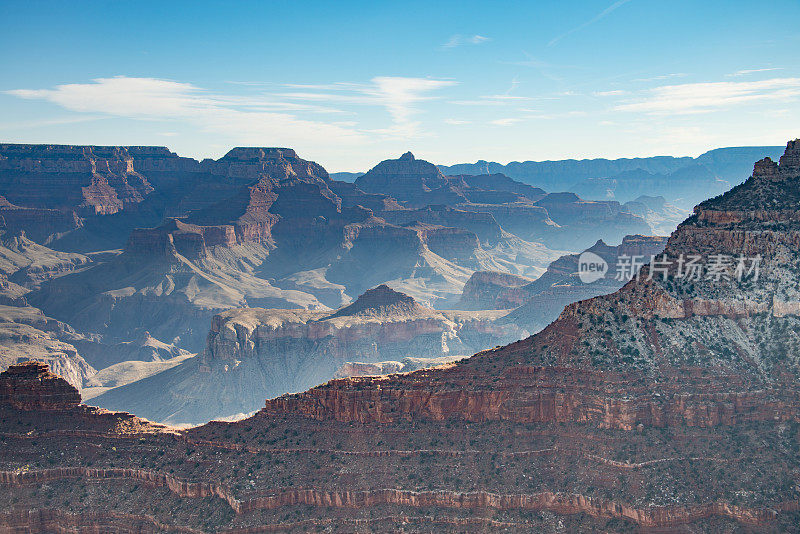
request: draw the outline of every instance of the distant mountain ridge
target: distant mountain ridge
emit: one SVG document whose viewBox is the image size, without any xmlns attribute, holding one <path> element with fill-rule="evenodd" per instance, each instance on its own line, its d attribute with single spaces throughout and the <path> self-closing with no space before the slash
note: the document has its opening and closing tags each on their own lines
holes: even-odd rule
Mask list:
<svg viewBox="0 0 800 534">
<path fill-rule="evenodd" d="M 749 174 L 753 162 L 767 156 L 777 160 L 785 148 L 781 146 L 721 147 L 708 151 L 695 158 L 685 157 L 661 156 L 638 158 L 526 161 L 514 161 L 504 165 L 499 163 L 482 160 L 472 163 L 438 166 L 445 175 L 502 173 L 509 177 L 549 191 L 572 191 L 585 198 L 599 199 L 612 198 L 621 202 L 632 200 L 641 195 L 664 194 L 667 186 L 680 195 L 689 196 L 681 206 L 691 208 L 694 204 L 704 199 L 711 193 L 718 194 L 741 182 L 743 177 Z M 591 180 L 610 179 L 615 183 L 596 184 Z M 642 187 L 652 182 L 653 188 Z M 606 194 L 610 188 L 613 195 Z M 676 196 L 667 200 L 676 201 Z"/>
</svg>

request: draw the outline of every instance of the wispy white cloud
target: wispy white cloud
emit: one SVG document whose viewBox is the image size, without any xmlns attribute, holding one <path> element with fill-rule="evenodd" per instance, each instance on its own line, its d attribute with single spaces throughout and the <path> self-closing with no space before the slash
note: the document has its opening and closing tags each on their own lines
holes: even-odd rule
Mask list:
<svg viewBox="0 0 800 534">
<path fill-rule="evenodd" d="M 500 126 L 509 126 L 523 122 L 541 120 L 560 120 L 581 117 L 588 115 L 585 111 L 576 110 L 564 112 L 544 113 L 538 110 L 525 108 L 519 108 L 516 116 L 497 119 L 488 122 L 490 124 Z"/>
<path fill-rule="evenodd" d="M 596 15 L 596 16 L 589 20 L 552 39 L 547 45 L 549 48 L 555 45 L 560 41 L 568 36 L 580 31 L 604 18 L 617 9 L 632 0 L 618 0 L 612 4 Z"/>
<path fill-rule="evenodd" d="M 766 72 L 779 70 L 783 70 L 783 68 L 777 67 L 772 67 L 770 68 L 746 69 L 737 71 L 726 75 L 726 77 L 736 77 L 750 75 L 750 74 Z"/>
<path fill-rule="evenodd" d="M 601 97 L 616 96 L 620 96 L 628 93 L 627 91 L 623 90 L 611 90 L 607 91 L 598 91 L 593 93 L 594 96 Z"/>
<path fill-rule="evenodd" d="M 64 117 L 8 122 L 0 122 L 0 130 L 15 129 L 32 129 L 44 127 L 72 124 L 94 121 L 109 118 L 104 115 L 88 115 L 86 116 L 78 116 Z"/>
<path fill-rule="evenodd" d="M 525 51 L 522 51 L 523 55 L 527 58 L 523 60 L 511 61 L 502 62 L 511 65 L 523 66 L 527 67 L 536 68 L 544 68 L 553 67 L 549 63 L 538 58 L 532 55 Z"/>
<path fill-rule="evenodd" d="M 207 131 L 233 135 L 240 139 L 249 139 L 269 144 L 299 143 L 310 139 L 341 143 L 358 142 L 364 135 L 354 129 L 324 122 L 299 118 L 288 112 L 312 108 L 261 98 L 247 98 L 214 94 L 192 84 L 154 78 L 138 78 L 119 76 L 112 78 L 98 78 L 89 83 L 59 85 L 51 89 L 21 89 L 6 91 L 5 93 L 25 99 L 49 101 L 71 111 L 145 120 L 181 120 Z"/>
<path fill-rule="evenodd" d="M 450 49 L 465 45 L 479 45 L 491 41 L 491 38 L 484 36 L 475 34 L 470 36 L 468 35 L 455 34 L 450 37 L 442 46 L 443 49 Z"/>
<path fill-rule="evenodd" d="M 502 94 L 496 95 L 484 95 L 480 96 L 476 99 L 468 100 L 456 100 L 449 102 L 452 104 L 467 106 L 503 106 L 528 101 L 534 100 L 534 98 L 530 97 L 516 95 Z"/>
<path fill-rule="evenodd" d="M 500 126 L 509 126 L 520 122 L 524 119 L 517 117 L 510 117 L 508 118 L 503 118 L 490 121 L 490 124 Z"/>
<path fill-rule="evenodd" d="M 418 103 L 435 98 L 429 94 L 445 87 L 456 85 L 456 81 L 409 77 L 374 77 L 368 84 L 343 83 L 320 85 L 292 85 L 291 87 L 305 90 L 280 94 L 279 96 L 293 100 L 362 105 L 382 106 L 387 110 L 394 123 L 389 127 L 371 131 L 386 135 L 415 136 L 421 134 L 420 123 L 411 119 L 419 112 Z"/>
<path fill-rule="evenodd" d="M 118 76 L 113 78 L 98 78 L 89 83 L 59 85 L 51 89 L 18 89 L 5 92 L 19 98 L 49 101 L 71 111 L 146 120 L 182 120 L 206 130 L 256 140 L 263 136 L 262 143 L 301 143 L 318 140 L 336 143 L 364 141 L 367 131 L 357 129 L 354 121 L 324 121 L 298 117 L 297 113 L 314 114 L 342 114 L 347 112 L 328 105 L 349 104 L 383 106 L 390 115 L 392 125 L 379 132 L 389 135 L 413 135 L 419 132 L 419 124 L 410 120 L 418 111 L 417 104 L 432 97 L 427 93 L 456 84 L 454 81 L 399 77 L 377 77 L 364 84 L 345 83 L 318 85 L 295 85 L 299 92 L 250 96 L 215 94 L 189 83 L 161 79 Z"/>
<path fill-rule="evenodd" d="M 430 99 L 427 93 L 446 87 L 456 85 L 454 81 L 419 78 L 393 77 L 377 77 L 372 80 L 376 88 L 371 92 L 387 109 L 397 124 L 408 123 L 411 116 L 417 111 L 414 106 L 419 102 Z"/>
<path fill-rule="evenodd" d="M 751 82 L 710 82 L 663 86 L 654 88 L 648 91 L 646 96 L 639 100 L 620 104 L 614 108 L 616 111 L 641 112 L 654 115 L 703 113 L 730 108 L 734 106 L 757 102 L 772 101 L 787 101 L 796 99 L 800 94 L 800 78 L 776 78 Z"/>
<path fill-rule="evenodd" d="M 682 78 L 688 75 L 685 73 L 671 73 L 669 74 L 659 75 L 651 77 L 633 79 L 632 82 L 643 82 L 662 81 L 667 79 L 678 78 Z"/>
<path fill-rule="evenodd" d="M 570 118 L 583 117 L 587 115 L 586 111 L 576 110 L 563 112 L 543 113 L 537 110 L 524 108 L 519 111 L 525 113 L 524 118 L 528 120 L 542 120 L 565 119 Z"/>
<path fill-rule="evenodd" d="M 471 121 L 459 119 L 446 118 L 448 119 L 444 119 L 444 123 L 451 125 L 460 125 L 469 124 Z"/>
</svg>

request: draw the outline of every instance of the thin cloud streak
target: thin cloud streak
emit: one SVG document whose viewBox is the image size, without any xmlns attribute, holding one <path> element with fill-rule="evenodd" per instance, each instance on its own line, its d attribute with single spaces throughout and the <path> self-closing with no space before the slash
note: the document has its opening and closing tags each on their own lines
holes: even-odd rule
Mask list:
<svg viewBox="0 0 800 534">
<path fill-rule="evenodd" d="M 640 100 L 617 105 L 613 110 L 627 112 L 640 112 L 652 115 L 687 114 L 706 113 L 730 108 L 739 105 L 768 101 L 788 101 L 797 99 L 800 94 L 800 78 L 776 78 L 751 82 L 710 82 L 663 86 L 654 88 L 648 91 L 648 96 Z"/>
<path fill-rule="evenodd" d="M 393 121 L 392 127 L 371 131 L 371 133 L 379 133 L 383 135 L 414 136 L 421 134 L 419 123 L 412 121 L 411 117 L 419 112 L 417 105 L 422 102 L 434 98 L 428 94 L 443 88 L 457 85 L 456 81 L 421 78 L 384 76 L 373 78 L 370 84 L 335 84 L 311 86 L 290 86 L 311 90 L 279 94 L 279 96 L 290 99 L 321 102 L 333 102 L 346 104 L 382 106 L 386 109 Z M 322 92 L 313 92 L 317 88 Z"/>
<path fill-rule="evenodd" d="M 467 36 L 459 34 L 454 34 L 442 46 L 443 49 L 450 49 L 465 45 L 479 45 L 491 41 L 491 38 L 476 34 L 471 36 Z"/>
<path fill-rule="evenodd" d="M 597 15 L 588 21 L 556 37 L 549 42 L 548 41 L 547 47 L 551 47 L 553 46 L 563 39 L 579 31 L 580 31 L 604 18 L 617 9 L 632 0 L 619 0 L 614 3 L 602 11 Z"/>
<path fill-rule="evenodd" d="M 688 75 L 685 73 L 672 73 L 670 74 L 661 75 L 645 78 L 639 78 L 631 80 L 633 82 L 643 82 L 662 81 L 667 79 L 678 78 L 682 78 Z"/>
<path fill-rule="evenodd" d="M 740 70 L 733 73 L 727 74 L 726 77 L 735 77 L 744 76 L 752 74 L 772 71 L 783 70 L 783 68 L 777 67 L 772 68 L 748 69 Z"/>
</svg>

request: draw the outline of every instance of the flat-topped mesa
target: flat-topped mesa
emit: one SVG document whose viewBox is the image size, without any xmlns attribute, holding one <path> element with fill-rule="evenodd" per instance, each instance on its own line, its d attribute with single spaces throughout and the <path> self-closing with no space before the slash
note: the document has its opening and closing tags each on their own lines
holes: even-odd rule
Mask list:
<svg viewBox="0 0 800 534">
<path fill-rule="evenodd" d="M 136 229 L 132 231 L 125 248 L 126 253 L 145 256 L 170 257 L 177 253 L 191 259 L 199 258 L 205 255 L 208 247 L 217 246 L 232 246 L 238 243 L 233 225 L 201 226 L 184 222 L 178 219 L 170 219 L 157 228 L 143 229 Z"/>
<path fill-rule="evenodd" d="M 382 284 L 367 291 L 351 304 L 330 315 L 328 319 L 345 316 L 388 316 L 413 315 L 430 310 L 416 302 L 413 297 L 390 288 L 386 284 Z"/>
<path fill-rule="evenodd" d="M 408 151 L 398 159 L 384 160 L 356 180 L 355 183 L 358 188 L 368 193 L 380 193 L 387 194 L 401 201 L 414 201 L 420 195 L 447 185 L 448 181 L 436 165 L 426 161 L 417 159 Z"/>
<path fill-rule="evenodd" d="M 62 378 L 50 372 L 48 365 L 37 361 L 31 361 L 10 366 L 6 371 L 0 373 L 0 405 L 9 405 L 15 409 L 30 411 L 34 410 L 57 411 L 69 410 L 78 406 L 81 402 L 81 397 L 78 390 Z"/>
<path fill-rule="evenodd" d="M 126 205 L 140 203 L 155 187 L 143 173 L 153 170 L 180 170 L 197 171 L 198 162 L 185 158 L 180 158 L 165 147 L 144 147 L 0 144 L 0 193 L 8 197 L 11 202 L 28 207 L 73 210 L 83 216 L 99 214 L 112 214 L 124 209 Z"/>
<path fill-rule="evenodd" d="M 294 149 L 278 147 L 235 147 L 228 152 L 221 159 L 226 160 L 249 161 L 261 161 L 280 158 L 287 159 L 296 159 L 297 155 Z"/>
<path fill-rule="evenodd" d="M 0 144 L 0 152 L 6 165 L 33 168 L 46 172 L 60 172 L 71 169 L 87 169 L 91 159 L 101 159 L 115 161 L 124 161 L 133 158 L 174 158 L 178 157 L 165 146 L 105 146 L 83 145 L 49 145 L 27 144 Z"/>
<path fill-rule="evenodd" d="M 269 180 L 276 183 L 286 180 L 296 179 L 306 181 L 320 181 L 326 183 L 330 181 L 327 171 L 317 163 L 299 158 L 293 149 L 285 148 L 245 147 L 235 147 L 219 160 L 204 160 L 201 166 L 215 175 L 224 176 L 229 179 L 258 180 Z"/>
</svg>

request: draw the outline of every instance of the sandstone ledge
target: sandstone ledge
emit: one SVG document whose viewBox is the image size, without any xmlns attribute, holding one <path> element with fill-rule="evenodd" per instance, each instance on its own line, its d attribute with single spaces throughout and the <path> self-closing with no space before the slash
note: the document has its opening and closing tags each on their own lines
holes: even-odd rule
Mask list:
<svg viewBox="0 0 800 534">
<path fill-rule="evenodd" d="M 742 523 L 754 525 L 769 524 L 781 512 L 800 511 L 800 501 L 790 501 L 763 508 L 745 508 L 722 502 L 685 506 L 660 506 L 637 508 L 618 502 L 579 495 L 548 492 L 506 494 L 489 492 L 474 492 L 464 493 L 446 490 L 420 491 L 392 489 L 358 490 L 354 491 L 311 488 L 276 489 L 265 494 L 238 499 L 224 486 L 211 483 L 188 482 L 169 475 L 138 469 L 96 469 L 77 467 L 23 472 L 0 471 L 0 484 L 12 487 L 27 484 L 39 484 L 65 478 L 80 478 L 86 480 L 123 479 L 135 481 L 156 487 L 164 487 L 180 497 L 191 498 L 217 497 L 227 502 L 236 514 L 244 514 L 261 509 L 273 509 L 288 506 L 304 506 L 346 508 L 361 508 L 385 504 L 413 507 L 432 507 L 458 509 L 531 510 L 547 510 L 561 515 L 583 513 L 595 518 L 619 518 L 647 527 L 666 527 L 689 523 L 708 517 L 726 517 Z M 11 521 L 11 515 L 0 516 L 0 521 Z"/>
</svg>

